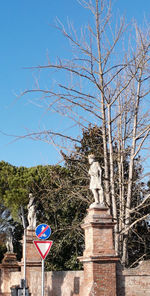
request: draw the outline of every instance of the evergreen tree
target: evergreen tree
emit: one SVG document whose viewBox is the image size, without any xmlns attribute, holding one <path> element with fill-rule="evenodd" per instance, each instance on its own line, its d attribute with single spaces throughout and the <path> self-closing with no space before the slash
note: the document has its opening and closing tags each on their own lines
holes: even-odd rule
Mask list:
<svg viewBox="0 0 150 296">
<path fill-rule="evenodd" d="M 21 255 L 16 248 L 23 232 L 21 222 L 18 218 L 18 211 L 22 203 L 24 207 L 27 216 L 27 205 L 29 201 L 28 195 L 31 191 L 35 197 L 37 213 L 37 224 L 44 223 L 49 224 L 52 230 L 51 238 L 54 242 L 51 251 L 46 260 L 46 266 L 47 270 L 62 270 L 81 269 L 82 267 L 76 257 L 83 255 L 84 245 L 84 235 L 81 228 L 81 224 L 86 214 L 86 210 L 93 201 L 93 197 L 89 188 L 89 179 L 88 172 L 89 168 L 88 155 L 94 153 L 103 170 L 104 164 L 104 157 L 102 141 L 102 131 L 100 127 L 95 126 L 93 127 L 89 126 L 83 133 L 80 146 L 75 146 L 73 154 L 67 155 L 62 152 L 65 162 L 65 167 L 55 166 L 39 166 L 31 168 L 20 167 L 18 168 L 4 162 L 0 162 L 0 175 L 1 219 L 1 226 L 3 221 L 3 225 L 5 229 L 11 225 L 14 233 L 14 247 L 18 254 L 19 259 Z M 129 238 L 128 251 L 128 257 L 127 266 L 133 265 L 141 259 L 149 259 L 150 234 L 147 219 L 149 211 L 149 198 L 145 201 L 144 197 L 149 193 L 149 182 L 147 190 L 140 178 L 142 171 L 141 160 L 139 156 L 134 165 L 132 202 L 131 223 L 132 226 L 128 233 Z M 115 194 L 117 202 L 117 214 L 119 218 L 121 204 L 119 192 L 118 164 L 117 160 L 118 150 L 117 144 L 113 143 L 114 163 Z M 126 200 L 127 192 L 127 183 L 129 171 L 129 160 L 130 150 L 128 147 L 124 153 L 124 179 L 125 185 L 124 197 Z M 1 239 L 0 248 L 0 258 L 5 250 L 4 239 Z M 126 235 L 122 232 L 117 234 L 120 236 L 120 257 L 122 254 L 122 242 L 121 237 Z M 5 210 L 8 217 L 1 215 Z M 105 175 L 103 174 L 103 182 L 105 182 Z M 15 223 L 12 217 L 17 221 Z"/>
<path fill-rule="evenodd" d="M 93 127 L 89 126 L 89 128 L 83 131 L 83 136 L 81 140 L 81 145 L 75 147 L 75 152 L 68 156 L 63 154 L 66 164 L 66 166 L 71 174 L 73 185 L 71 182 L 72 190 L 72 196 L 76 197 L 77 199 L 82 200 L 85 205 L 85 209 L 93 200 L 92 193 L 88 190 L 89 184 L 88 171 L 89 167 L 88 160 L 88 156 L 90 153 L 94 153 L 103 170 L 104 164 L 104 158 L 102 140 L 102 128 L 95 126 Z M 147 224 L 143 217 L 147 215 L 149 211 L 149 199 L 144 203 L 144 198 L 146 194 L 145 184 L 141 180 L 141 175 L 143 170 L 141 163 L 141 158 L 137 157 L 135 161 L 134 168 L 133 178 L 132 201 L 131 206 L 132 210 L 131 217 L 131 224 L 132 226 L 128 234 L 129 239 L 128 250 L 128 257 L 126 261 L 126 266 L 134 265 L 136 263 L 142 258 L 149 259 L 149 248 L 150 234 L 147 230 Z M 124 216 L 120 218 L 120 210 L 122 205 L 122 201 L 120 200 L 119 187 L 118 156 L 118 150 L 117 143 L 113 143 L 114 165 L 115 194 L 117 202 L 117 215 L 119 218 L 119 223 L 125 220 Z M 124 191 L 124 199 L 128 198 L 127 197 L 127 182 L 129 175 L 129 166 L 130 148 L 128 147 L 124 152 L 124 184 L 125 182 Z M 121 258 L 123 250 L 122 237 L 124 238 L 127 235 L 123 233 L 124 229 L 122 227 L 122 231 L 118 233 L 120 245 L 119 246 L 119 255 Z M 112 212 L 112 203 L 109 206 L 111 214 Z M 105 181 L 103 174 L 103 182 Z M 110 178 L 110 171 L 109 173 L 109 180 Z"/>
</svg>

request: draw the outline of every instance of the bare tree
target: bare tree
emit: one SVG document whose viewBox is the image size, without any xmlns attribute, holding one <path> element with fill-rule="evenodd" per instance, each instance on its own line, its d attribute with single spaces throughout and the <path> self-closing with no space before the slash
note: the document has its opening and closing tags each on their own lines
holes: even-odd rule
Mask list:
<svg viewBox="0 0 150 296">
<path fill-rule="evenodd" d="M 91 15 L 91 23 L 81 30 L 80 38 L 75 30 L 70 23 L 67 31 L 63 24 L 58 20 L 57 24 L 57 28 L 71 44 L 73 53 L 69 60 L 62 60 L 58 58 L 56 63 L 51 63 L 49 58 L 46 66 L 33 67 L 38 70 L 47 69 L 51 71 L 55 70 L 56 78 L 58 73 L 62 72 L 66 82 L 55 84 L 54 89 L 43 89 L 38 86 L 34 89 L 25 91 L 24 94 L 37 93 L 41 95 L 42 101 L 46 101 L 48 111 L 55 112 L 69 118 L 72 123 L 80 129 L 86 129 L 89 124 L 97 125 L 102 127 L 103 148 L 104 158 L 104 188 L 106 201 L 110 208 L 113 218 L 116 223 L 114 235 L 114 243 L 116 251 L 121 257 L 123 264 L 127 259 L 127 254 L 128 234 L 133 225 L 131 221 L 133 189 L 134 187 L 134 164 L 140 152 L 144 159 L 150 135 L 150 116 L 149 109 L 150 105 L 149 100 L 150 87 L 149 83 L 150 79 L 150 55 L 150 31 L 147 25 L 146 30 L 138 28 L 137 24 L 133 23 L 132 30 L 127 29 L 124 18 L 120 18 L 116 27 L 112 21 L 112 16 L 111 1 L 103 0 L 82 0 L 78 1 Z M 38 132 L 31 133 L 26 136 L 56 144 L 55 136 L 60 138 L 67 139 L 74 143 L 80 141 L 69 133 L 64 134 L 60 131 L 46 130 Z M 125 160 L 127 156 L 129 164 L 128 170 L 128 181 L 125 177 Z M 116 178 L 115 173 L 114 162 L 118 163 L 118 177 Z M 141 208 L 149 205 L 141 198 Z M 136 223 L 146 218 L 142 216 L 134 222 Z M 138 203 L 135 208 L 140 207 Z M 113 150 L 116 144 L 116 151 Z"/>
</svg>

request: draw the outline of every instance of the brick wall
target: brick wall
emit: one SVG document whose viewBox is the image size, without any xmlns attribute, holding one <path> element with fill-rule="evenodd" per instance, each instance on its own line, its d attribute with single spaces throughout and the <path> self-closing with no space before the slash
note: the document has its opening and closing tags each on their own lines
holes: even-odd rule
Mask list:
<svg viewBox="0 0 150 296">
<path fill-rule="evenodd" d="M 116 265 L 119 259 L 115 252 L 113 245 L 113 234 L 114 223 L 112 222 L 112 218 L 109 212 L 108 208 L 103 205 L 93 203 L 87 211 L 88 213 L 84 220 L 82 227 L 85 232 L 85 249 L 83 253 L 83 256 L 78 259 L 83 262 L 84 268 L 84 281 L 80 289 L 80 296 L 93 296 L 91 295 L 100 296 L 116 296 Z"/>
<path fill-rule="evenodd" d="M 127 269 L 123 270 L 119 264 L 117 267 L 117 296 L 150 296 L 150 261 L 144 261 L 138 267 L 131 269 Z M 45 272 L 45 296 L 73 296 L 79 295 L 79 288 L 83 281 L 83 271 L 68 271 L 64 272 L 61 271 L 57 272 Z M 17 271 L 17 272 L 10 271 L 9 277 L 5 278 L 5 283 L 1 281 L 2 277 L 2 269 L 0 275 L 0 296 L 8 295 L 11 286 L 14 285 L 20 284 L 21 272 Z M 41 274 L 38 272 L 33 272 L 30 284 L 30 292 L 32 292 L 32 296 L 41 296 Z M 99 278 L 99 283 L 102 287 L 103 278 Z M 5 286 L 9 287 L 5 291 L 1 289 Z M 110 287 L 112 278 L 110 274 Z M 103 295 L 108 295 L 105 290 Z M 110 271 L 111 273 L 111 266 L 109 266 Z"/>
<path fill-rule="evenodd" d="M 9 294 L 10 292 L 10 287 L 12 287 L 14 285 L 18 285 L 20 284 L 21 274 L 19 271 L 15 272 L 10 270 L 4 273 L 3 274 L 3 270 L 0 270 L 0 296 L 11 295 Z"/>
<path fill-rule="evenodd" d="M 116 296 L 116 264 L 113 263 L 115 262 L 109 262 L 109 260 L 106 264 L 106 262 L 96 263 L 95 261 L 94 266 L 95 280 L 96 286 L 94 290 L 95 294 L 94 295 L 112 296 Z"/>
<path fill-rule="evenodd" d="M 150 296 L 150 260 L 148 261 L 144 261 L 139 264 L 136 268 L 122 270 L 121 265 L 118 264 L 117 271 L 117 296 Z"/>
<path fill-rule="evenodd" d="M 60 271 L 56 272 L 45 272 L 45 295 L 48 296 L 69 296 L 78 295 L 80 286 L 82 284 L 83 278 L 83 271 Z M 0 296 L 10 296 L 10 288 L 14 285 L 20 285 L 21 273 L 20 271 L 16 272 L 10 271 L 9 273 L 9 277 L 6 278 L 0 286 Z M 41 273 L 39 272 L 33 272 L 29 287 L 29 291 L 30 291 L 32 296 L 41 296 Z M 2 273 L 1 271 L 0 276 Z M 0 278 L 1 280 L 1 275 Z"/>
<path fill-rule="evenodd" d="M 83 272 L 81 271 L 59 271 L 55 272 L 46 272 L 45 275 L 45 295 L 50 296 L 69 296 L 78 295 L 79 293 L 79 289 L 81 282 L 82 284 L 83 276 Z M 30 284 L 30 291 L 32 291 L 32 296 L 41 296 L 41 277 L 38 273 L 34 273 L 33 276 L 32 281 Z"/>
</svg>

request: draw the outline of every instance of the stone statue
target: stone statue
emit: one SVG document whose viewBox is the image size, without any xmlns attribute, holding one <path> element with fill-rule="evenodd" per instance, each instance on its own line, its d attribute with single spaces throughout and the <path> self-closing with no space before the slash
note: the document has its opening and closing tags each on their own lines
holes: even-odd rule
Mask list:
<svg viewBox="0 0 150 296">
<path fill-rule="evenodd" d="M 100 204 L 104 205 L 104 195 L 102 185 L 102 170 L 100 166 L 99 162 L 95 161 L 95 157 L 94 154 L 90 154 L 88 157 L 89 162 L 90 166 L 89 172 L 90 178 L 90 187 L 89 187 L 93 194 L 95 201 L 96 204 Z"/>
<path fill-rule="evenodd" d="M 13 253 L 14 252 L 13 245 L 13 238 L 12 229 L 9 229 L 8 235 L 6 237 L 6 243 L 7 253 Z"/>
<path fill-rule="evenodd" d="M 34 202 L 34 198 L 31 192 L 29 195 L 29 203 L 27 207 L 28 209 L 28 215 L 27 219 L 28 217 L 28 222 L 29 224 L 27 228 L 30 229 L 35 229 L 36 227 L 36 208 Z"/>
</svg>

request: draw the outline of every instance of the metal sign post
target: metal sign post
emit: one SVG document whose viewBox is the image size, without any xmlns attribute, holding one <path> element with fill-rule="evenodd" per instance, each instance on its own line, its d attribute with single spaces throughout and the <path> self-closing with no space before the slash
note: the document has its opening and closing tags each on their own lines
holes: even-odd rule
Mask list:
<svg viewBox="0 0 150 296">
<path fill-rule="evenodd" d="M 26 223 L 24 213 L 23 207 L 21 205 L 21 215 L 24 231 L 24 285 L 23 292 L 24 296 L 25 296 L 26 292 Z"/>
<path fill-rule="evenodd" d="M 52 245 L 53 241 L 33 241 L 34 244 L 42 259 L 42 294 L 40 295 L 44 296 L 44 260 L 48 254 Z"/>
<path fill-rule="evenodd" d="M 48 254 L 52 245 L 53 241 L 50 241 L 46 240 L 50 235 L 51 234 L 51 230 L 49 226 L 46 224 L 41 224 L 36 227 L 35 233 L 37 237 L 37 238 L 41 239 L 39 241 L 37 240 L 33 241 L 34 244 L 42 259 L 42 292 L 41 290 L 42 294 L 40 295 L 44 296 L 44 284 L 45 279 L 44 268 L 44 260 Z"/>
<path fill-rule="evenodd" d="M 26 228 L 24 228 L 24 296 L 26 295 Z"/>
<path fill-rule="evenodd" d="M 42 259 L 42 296 L 44 296 L 44 259 Z"/>
</svg>

